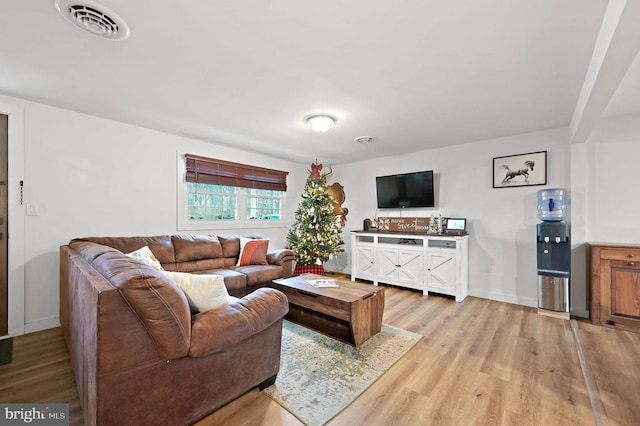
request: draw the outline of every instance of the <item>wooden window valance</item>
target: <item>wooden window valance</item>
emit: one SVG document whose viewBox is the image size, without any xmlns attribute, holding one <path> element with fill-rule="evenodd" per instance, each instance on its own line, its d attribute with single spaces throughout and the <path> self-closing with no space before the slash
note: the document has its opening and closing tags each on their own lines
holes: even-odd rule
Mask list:
<svg viewBox="0 0 640 426">
<path fill-rule="evenodd" d="M 271 190 L 286 191 L 286 178 L 288 172 L 264 168 L 205 157 L 189 154 L 185 154 L 186 166 L 186 178 L 187 182 L 203 183 L 209 184 L 261 189 Z"/>
</svg>

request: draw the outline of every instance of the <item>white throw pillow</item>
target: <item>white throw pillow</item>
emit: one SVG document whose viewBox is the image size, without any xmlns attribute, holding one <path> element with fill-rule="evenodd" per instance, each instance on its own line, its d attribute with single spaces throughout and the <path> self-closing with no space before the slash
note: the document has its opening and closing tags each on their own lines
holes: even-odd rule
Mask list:
<svg viewBox="0 0 640 426">
<path fill-rule="evenodd" d="M 176 283 L 184 292 L 199 312 L 204 312 L 219 307 L 227 305 L 230 301 L 230 297 L 226 288 L 223 277 L 219 275 L 201 275 L 178 272 L 164 271 L 165 275 Z"/>
<path fill-rule="evenodd" d="M 158 260 L 154 255 L 148 246 L 145 246 L 135 251 L 125 255 L 142 261 L 148 264 L 158 271 L 164 271 L 164 270 L 161 264 Z"/>
</svg>

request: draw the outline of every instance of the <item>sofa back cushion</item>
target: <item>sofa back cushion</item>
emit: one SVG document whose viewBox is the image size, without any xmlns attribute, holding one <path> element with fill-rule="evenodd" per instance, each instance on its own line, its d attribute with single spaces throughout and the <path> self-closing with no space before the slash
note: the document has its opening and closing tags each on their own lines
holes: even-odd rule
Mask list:
<svg viewBox="0 0 640 426">
<path fill-rule="evenodd" d="M 210 235 L 173 235 L 171 238 L 174 249 L 174 262 L 165 264 L 163 262 L 163 267 L 169 271 L 183 272 L 187 273 L 209 271 L 223 268 L 227 266 L 222 256 L 222 247 L 220 242 L 216 236 Z"/>
<path fill-rule="evenodd" d="M 142 236 L 134 237 L 89 237 L 73 240 L 76 241 L 89 241 L 98 244 L 114 248 L 124 253 L 130 253 L 147 245 L 151 251 L 161 264 L 170 264 L 175 262 L 174 249 L 171 236 L 165 235 L 160 236 L 154 236 L 146 237 Z"/>
<path fill-rule="evenodd" d="M 174 359 L 183 357 L 188 354 L 191 337 L 191 315 L 187 299 L 183 292 L 160 272 L 139 260 L 128 257 L 117 249 L 87 241 L 74 240 L 69 245 L 76 251 L 121 294 L 123 298 L 140 320 L 153 340 L 159 355 L 164 359 Z"/>
</svg>

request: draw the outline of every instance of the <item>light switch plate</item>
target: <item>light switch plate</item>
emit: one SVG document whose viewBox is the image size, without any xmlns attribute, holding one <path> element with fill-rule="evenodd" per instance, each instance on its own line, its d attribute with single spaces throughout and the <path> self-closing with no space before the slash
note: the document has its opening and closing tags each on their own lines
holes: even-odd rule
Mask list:
<svg viewBox="0 0 640 426">
<path fill-rule="evenodd" d="M 29 203 L 28 205 L 27 203 L 26 215 L 31 216 L 37 216 L 39 213 L 39 208 L 37 204 Z"/>
</svg>

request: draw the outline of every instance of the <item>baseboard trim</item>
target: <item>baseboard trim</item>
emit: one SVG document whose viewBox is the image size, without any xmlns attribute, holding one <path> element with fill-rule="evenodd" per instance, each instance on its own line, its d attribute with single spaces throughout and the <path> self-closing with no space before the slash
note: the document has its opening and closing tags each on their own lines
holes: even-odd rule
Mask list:
<svg viewBox="0 0 640 426">
<path fill-rule="evenodd" d="M 51 317 L 28 323 L 25 323 L 24 329 L 26 334 L 48 329 L 60 326 L 59 316 L 54 316 L 56 317 Z"/>
<path fill-rule="evenodd" d="M 468 295 L 472 296 L 492 300 L 508 303 L 520 305 L 537 308 L 537 298 L 521 297 L 509 295 L 501 293 L 487 291 L 475 289 L 469 289 Z"/>
</svg>

